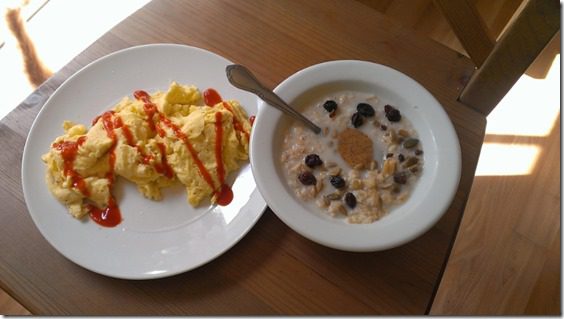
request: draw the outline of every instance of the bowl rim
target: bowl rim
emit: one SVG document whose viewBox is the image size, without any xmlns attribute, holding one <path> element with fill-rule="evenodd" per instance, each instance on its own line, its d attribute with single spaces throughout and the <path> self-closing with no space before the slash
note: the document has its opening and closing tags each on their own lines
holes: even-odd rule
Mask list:
<svg viewBox="0 0 564 319">
<path fill-rule="evenodd" d="M 410 77 L 390 67 L 368 61 L 354 60 L 336 60 L 321 63 L 302 69 L 281 82 L 274 90 L 280 97 L 291 104 L 299 95 L 315 87 L 335 82 L 364 82 L 393 91 L 411 101 L 417 100 L 416 105 L 404 106 L 403 110 L 414 114 L 421 126 L 425 128 L 426 139 L 424 172 L 420 178 L 423 182 L 415 186 L 414 191 L 422 198 L 410 199 L 381 219 L 371 224 L 351 224 L 308 211 L 297 198 L 289 192 L 276 168 L 279 159 L 274 157 L 274 148 L 280 146 L 274 139 L 282 133 L 276 131 L 284 114 L 262 101 L 258 101 L 258 110 L 251 134 L 250 143 L 250 162 L 258 189 L 272 211 L 287 225 L 301 235 L 317 243 L 333 248 L 348 251 L 375 251 L 393 248 L 408 242 L 423 234 L 439 220 L 449 207 L 456 193 L 460 179 L 461 167 L 460 145 L 453 125 L 444 109 L 431 93 Z M 423 213 L 415 214 L 416 210 Z"/>
</svg>

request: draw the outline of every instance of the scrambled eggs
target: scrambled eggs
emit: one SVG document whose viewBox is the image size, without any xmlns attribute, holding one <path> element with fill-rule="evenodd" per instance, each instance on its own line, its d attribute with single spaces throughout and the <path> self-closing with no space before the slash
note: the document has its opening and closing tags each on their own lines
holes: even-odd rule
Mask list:
<svg viewBox="0 0 564 319">
<path fill-rule="evenodd" d="M 110 111 L 104 113 L 93 121 L 93 126 L 89 130 L 83 125 L 65 121 L 63 125 L 65 134 L 56 138 L 49 151 L 41 157 L 46 165 L 46 183 L 52 194 L 68 207 L 70 213 L 77 218 L 82 218 L 94 209 L 103 209 L 110 206 L 113 200 L 111 190 L 115 177 L 120 176 L 136 184 L 143 195 L 152 200 L 162 199 L 161 189 L 179 182 L 186 187 L 188 202 L 195 207 L 208 197 L 215 204 L 231 189 L 224 182 L 230 172 L 237 170 L 240 162 L 248 159 L 249 135 L 251 125 L 246 113 L 236 100 L 214 101 L 212 105 L 203 105 L 202 95 L 196 87 L 183 85 L 173 82 L 167 92 L 157 92 L 151 95 L 143 91 L 136 91 L 133 99 L 125 97 Z"/>
</svg>

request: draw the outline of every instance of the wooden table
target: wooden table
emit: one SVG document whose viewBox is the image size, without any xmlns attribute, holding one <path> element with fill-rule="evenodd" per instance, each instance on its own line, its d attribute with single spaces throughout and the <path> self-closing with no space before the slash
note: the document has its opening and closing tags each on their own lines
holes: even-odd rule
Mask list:
<svg viewBox="0 0 564 319">
<path fill-rule="evenodd" d="M 1 184 L 0 285 L 35 315 L 95 315 L 118 314 L 138 315 L 301 314 L 425 314 L 430 307 L 452 246 L 471 184 L 483 137 L 485 119 L 474 111 L 455 101 L 461 87 L 474 69 L 468 59 L 428 39 L 419 37 L 412 31 L 398 27 L 392 21 L 360 3 L 349 1 L 242 1 L 175 1 L 155 0 L 112 29 L 41 86 L 0 123 L 0 172 Z M 456 127 L 463 155 L 463 174 L 456 197 L 448 211 L 435 227 L 417 239 L 401 247 L 377 253 L 349 253 L 323 247 L 302 237 L 284 224 L 268 209 L 251 231 L 229 251 L 203 267 L 169 278 L 146 281 L 131 281 L 109 278 L 86 270 L 65 259 L 41 236 L 28 214 L 22 194 L 20 173 L 22 152 L 31 123 L 46 100 L 63 81 L 86 64 L 113 51 L 136 45 L 162 42 L 182 43 L 212 51 L 250 68 L 271 88 L 301 68 L 327 60 L 344 59 L 368 60 L 391 66 L 409 75 L 430 90 L 444 106 Z"/>
</svg>

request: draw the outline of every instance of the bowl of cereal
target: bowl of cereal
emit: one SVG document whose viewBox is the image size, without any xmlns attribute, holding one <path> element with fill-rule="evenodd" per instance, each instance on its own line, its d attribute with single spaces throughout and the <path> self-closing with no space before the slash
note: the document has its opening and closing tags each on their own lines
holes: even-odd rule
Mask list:
<svg viewBox="0 0 564 319">
<path fill-rule="evenodd" d="M 396 247 L 416 238 L 433 226 L 449 207 L 459 183 L 461 163 L 459 142 L 451 121 L 439 102 L 423 87 L 411 78 L 392 68 L 371 62 L 350 60 L 324 62 L 304 69 L 291 76 L 275 88 L 274 92 L 321 128 L 319 135 L 261 100 L 252 132 L 250 146 L 251 164 L 257 185 L 263 197 L 275 214 L 291 228 L 303 236 L 322 245 L 346 251 L 376 251 Z"/>
</svg>

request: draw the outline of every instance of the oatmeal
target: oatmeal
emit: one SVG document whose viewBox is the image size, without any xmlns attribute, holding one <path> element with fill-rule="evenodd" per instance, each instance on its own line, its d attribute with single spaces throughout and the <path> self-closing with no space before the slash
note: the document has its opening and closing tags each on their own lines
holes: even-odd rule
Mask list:
<svg viewBox="0 0 564 319">
<path fill-rule="evenodd" d="M 291 125 L 285 135 L 280 159 L 288 185 L 299 199 L 316 206 L 323 212 L 337 218 L 344 218 L 350 223 L 371 223 L 379 219 L 389 212 L 391 208 L 406 201 L 422 171 L 423 163 L 423 150 L 417 134 L 409 120 L 393 105 L 383 105 L 375 95 L 349 91 L 342 91 L 323 98 L 305 108 L 303 114 L 323 129 L 319 136 L 297 122 Z"/>
</svg>

